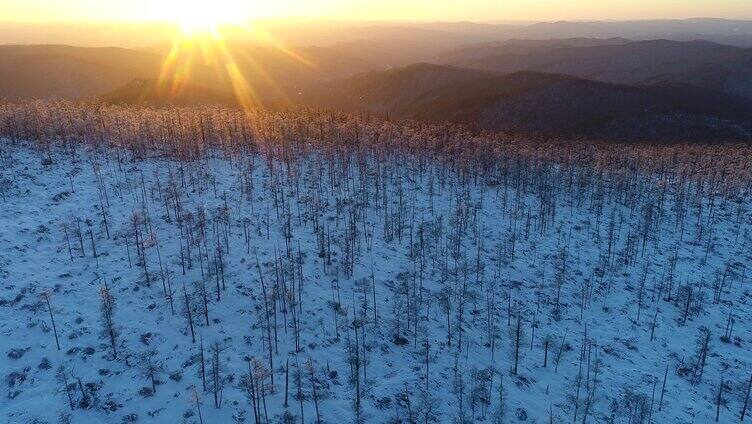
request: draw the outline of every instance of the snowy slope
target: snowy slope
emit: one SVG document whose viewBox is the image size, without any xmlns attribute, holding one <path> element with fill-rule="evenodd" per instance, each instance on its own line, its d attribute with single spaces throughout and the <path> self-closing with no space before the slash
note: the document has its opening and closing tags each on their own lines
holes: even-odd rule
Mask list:
<svg viewBox="0 0 752 424">
<path fill-rule="evenodd" d="M 262 419 L 280 423 L 286 410 L 295 422 L 316 422 L 316 402 L 323 423 L 355 422 L 356 386 L 347 348 L 357 343 L 362 422 L 458 422 L 461 412 L 467 422 L 539 422 L 698 423 L 715 421 L 719 384 L 724 379 L 719 422 L 738 422 L 752 368 L 752 310 L 748 270 L 752 262 L 750 197 L 729 200 L 703 192 L 699 210 L 691 189 L 683 226 L 677 221 L 676 194 L 669 192 L 658 212 L 658 178 L 648 175 L 626 186 L 581 169 L 575 178 L 591 174 L 590 183 L 568 181 L 569 171 L 549 169 L 556 190 L 514 178 L 504 181 L 466 178 L 433 163 L 417 167 L 415 158 L 405 155 L 378 164 L 372 157 L 365 165 L 310 153 L 291 169 L 277 161 L 272 171 L 262 156 L 251 157 L 225 156 L 189 163 L 158 157 L 132 162 L 124 152 L 80 152 L 76 159 L 55 150 L 50 158 L 28 146 L 4 146 L 0 224 L 0 367 L 5 391 L 0 398 L 0 421 L 10 423 L 48 422 L 97 423 L 140 422 L 223 423 L 256 421 L 243 382 L 251 356 L 268 369 L 271 340 L 274 385 L 266 375 Z M 219 375 L 224 381 L 220 407 L 215 409 L 212 388 L 202 389 L 199 337 L 203 339 L 209 382 L 212 343 L 221 346 Z M 116 301 L 117 360 L 102 329 L 100 292 L 105 283 Z M 302 298 L 302 304 L 269 303 L 277 337 L 267 330 L 264 296 L 255 258 L 259 258 L 268 297 Z M 183 213 L 192 213 L 192 237 L 180 231 L 168 188 L 173 180 Z M 143 354 L 151 349 L 162 368 L 154 394 L 143 371 Z M 132 216 L 139 213 L 150 284 L 138 262 Z M 181 257 L 188 239 L 205 231 L 208 242 L 191 246 L 191 267 L 182 272 Z M 48 289 L 61 344 L 57 351 L 49 313 L 41 295 Z M 196 336 L 194 344 L 185 314 L 183 284 L 190 298 Z M 702 376 L 699 369 L 702 327 L 711 330 Z M 205 325 L 198 282 L 203 280 L 207 288 L 209 325 Z M 292 310 L 300 308 L 300 351 L 296 353 Z M 448 291 L 452 345 L 447 344 L 447 317 L 440 298 Z M 517 318 L 520 322 L 518 370 L 513 373 Z M 315 210 L 322 211 L 317 223 L 331 236 L 323 241 L 314 230 Z M 64 366 L 74 409 L 56 372 Z M 305 362 L 314 364 L 317 400 Z M 289 399 L 285 408 L 285 367 L 289 362 Z M 734 319 L 729 342 L 723 340 L 730 313 Z M 174 315 L 164 289 L 167 280 L 172 287 Z M 208 220 L 203 231 L 197 224 L 202 205 Z M 215 271 L 221 251 L 224 287 Z M 289 213 L 291 256 L 284 236 Z M 547 366 L 543 367 L 545 337 L 549 336 Z M 353 276 L 347 273 L 347 257 L 354 257 Z M 687 306 L 685 283 L 692 287 L 693 298 Z M 303 399 L 296 396 L 299 369 Z M 74 234 L 79 217 L 83 242 Z M 714 287 L 721 282 L 719 301 L 714 300 Z M 68 224 L 70 251 L 62 228 Z M 357 239 L 355 246 L 346 242 L 349 233 Z M 100 211 L 107 208 L 107 229 Z"/>
</svg>

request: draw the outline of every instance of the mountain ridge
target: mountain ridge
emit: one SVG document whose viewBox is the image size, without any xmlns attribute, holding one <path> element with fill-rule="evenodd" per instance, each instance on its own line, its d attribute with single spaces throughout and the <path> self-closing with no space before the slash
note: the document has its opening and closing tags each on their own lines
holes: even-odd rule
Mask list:
<svg viewBox="0 0 752 424">
<path fill-rule="evenodd" d="M 750 139 L 750 119 L 752 112 L 752 99 L 723 95 L 700 88 L 679 84 L 627 85 L 593 81 L 568 75 L 523 71 L 505 74 L 431 64 L 417 64 L 402 68 L 359 75 L 334 83 L 308 95 L 311 106 L 367 111 L 404 119 L 457 122 L 481 130 L 577 137 L 598 137 L 606 133 L 613 138 L 636 139 L 652 137 L 659 132 L 661 140 L 680 137 Z M 666 119 L 666 126 L 654 129 L 656 124 L 640 129 L 649 119 L 650 112 Z M 614 129 L 622 127 L 625 135 L 621 137 Z M 714 130 L 723 135 L 713 137 Z M 694 130 L 682 130 L 682 125 Z"/>
</svg>

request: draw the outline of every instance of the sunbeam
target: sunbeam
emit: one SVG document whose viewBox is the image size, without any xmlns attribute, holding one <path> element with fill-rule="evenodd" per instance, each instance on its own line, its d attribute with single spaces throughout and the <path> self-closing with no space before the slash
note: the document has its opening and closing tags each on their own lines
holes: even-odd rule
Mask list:
<svg viewBox="0 0 752 424">
<path fill-rule="evenodd" d="M 210 20 L 198 26 L 181 20 L 181 29 L 176 36 L 168 53 L 164 58 L 158 80 L 158 88 L 171 96 L 177 95 L 188 86 L 210 75 L 213 81 L 233 93 L 237 103 L 245 109 L 263 106 L 263 101 L 257 86 L 273 87 L 281 98 L 278 101 L 291 102 L 280 88 L 284 85 L 275 80 L 273 73 L 268 70 L 263 58 L 255 57 L 252 49 L 239 42 L 231 42 L 223 33 L 229 25 Z M 232 24 L 233 33 L 241 33 L 255 40 L 260 40 L 258 45 L 275 50 L 303 67 L 315 69 L 318 65 L 301 53 L 290 47 L 262 29 L 246 24 Z M 185 16 L 195 16 L 188 12 Z M 205 72 L 196 72 L 200 69 Z"/>
</svg>

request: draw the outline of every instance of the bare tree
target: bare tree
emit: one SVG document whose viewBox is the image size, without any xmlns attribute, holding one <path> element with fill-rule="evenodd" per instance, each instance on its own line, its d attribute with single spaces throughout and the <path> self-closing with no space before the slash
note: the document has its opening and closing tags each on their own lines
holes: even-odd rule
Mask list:
<svg viewBox="0 0 752 424">
<path fill-rule="evenodd" d="M 109 339 L 113 354 L 113 358 L 117 359 L 117 340 L 119 333 L 114 321 L 115 304 L 115 300 L 106 284 L 104 284 L 100 289 L 100 293 L 101 305 L 100 305 L 102 324 L 103 327 L 102 334 Z"/>
<path fill-rule="evenodd" d="M 53 331 L 56 343 L 57 350 L 60 351 L 60 346 L 59 339 L 55 322 L 54 317 L 53 311 L 50 300 L 52 296 L 51 291 L 47 290 L 42 293 L 42 297 L 46 304 L 50 317 L 51 324 Z"/>
<path fill-rule="evenodd" d="M 151 348 L 142 354 L 140 360 L 140 366 L 142 375 L 150 381 L 152 393 L 156 393 L 156 386 L 159 379 L 159 375 L 164 371 L 164 367 L 157 357 L 157 351 Z"/>
</svg>

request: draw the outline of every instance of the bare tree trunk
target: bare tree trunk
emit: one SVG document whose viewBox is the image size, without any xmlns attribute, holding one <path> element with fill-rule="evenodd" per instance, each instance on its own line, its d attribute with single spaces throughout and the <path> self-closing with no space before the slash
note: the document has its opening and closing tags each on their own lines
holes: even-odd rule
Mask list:
<svg viewBox="0 0 752 424">
<path fill-rule="evenodd" d="M 748 383 L 746 392 L 745 399 L 741 414 L 740 421 L 744 421 L 747 409 L 750 396 L 750 392 L 752 388 L 752 375 L 751 375 Z"/>
<path fill-rule="evenodd" d="M 49 313 L 56 343 L 57 350 L 59 351 L 60 349 L 59 339 L 54 318 L 53 311 L 50 304 L 51 292 L 47 291 L 48 292 L 43 293 L 43 297 L 45 300 Z"/>
</svg>

